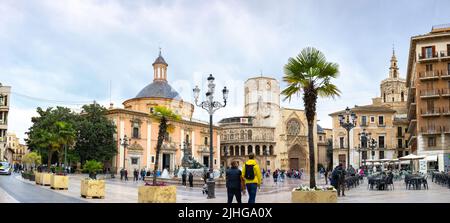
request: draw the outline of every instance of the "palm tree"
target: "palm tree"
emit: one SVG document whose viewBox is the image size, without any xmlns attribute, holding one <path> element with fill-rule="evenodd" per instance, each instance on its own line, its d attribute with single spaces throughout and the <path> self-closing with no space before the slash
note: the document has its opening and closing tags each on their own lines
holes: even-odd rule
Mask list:
<svg viewBox="0 0 450 223">
<path fill-rule="evenodd" d="M 156 153 L 155 164 L 153 174 L 153 185 L 156 186 L 156 171 L 158 170 L 159 158 L 160 153 L 163 142 L 168 139 L 168 133 L 174 130 L 174 126 L 169 123 L 169 120 L 172 120 L 176 121 L 181 119 L 181 117 L 168 108 L 161 106 L 155 106 L 152 110 L 152 117 L 158 119 L 160 122 L 156 149 Z"/>
<path fill-rule="evenodd" d="M 316 113 L 316 105 L 318 96 L 325 97 L 334 97 L 340 95 L 340 90 L 335 85 L 331 83 L 332 79 L 337 77 L 339 73 L 338 64 L 329 62 L 328 63 L 323 53 L 316 49 L 311 47 L 306 47 L 296 58 L 289 58 L 288 62 L 284 67 L 285 74 L 283 79 L 288 85 L 281 93 L 285 96 L 284 100 L 289 99 L 290 102 L 292 96 L 302 93 L 308 126 L 308 139 L 309 149 L 310 171 L 310 188 L 314 188 L 316 186 L 315 177 L 315 163 L 313 130 L 314 132 L 314 120 Z"/>
</svg>

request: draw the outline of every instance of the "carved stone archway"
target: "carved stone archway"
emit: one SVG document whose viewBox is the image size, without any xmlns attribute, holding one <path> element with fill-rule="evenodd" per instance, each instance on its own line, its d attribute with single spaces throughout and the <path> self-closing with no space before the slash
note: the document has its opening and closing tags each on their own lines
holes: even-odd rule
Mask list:
<svg viewBox="0 0 450 223">
<path fill-rule="evenodd" d="M 299 144 L 295 144 L 289 149 L 288 156 L 289 168 L 292 169 L 302 169 L 305 171 L 309 170 L 308 166 L 309 162 L 308 161 L 308 157 L 304 147 L 303 149 Z"/>
</svg>

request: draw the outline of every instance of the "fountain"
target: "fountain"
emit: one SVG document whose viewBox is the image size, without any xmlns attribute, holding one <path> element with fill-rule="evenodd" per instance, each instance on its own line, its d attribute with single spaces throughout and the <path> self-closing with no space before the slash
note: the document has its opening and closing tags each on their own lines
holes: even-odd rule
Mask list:
<svg viewBox="0 0 450 223">
<path fill-rule="evenodd" d="M 161 178 L 167 179 L 171 178 L 169 175 L 169 173 L 167 169 L 164 169 L 160 177 Z"/>
</svg>

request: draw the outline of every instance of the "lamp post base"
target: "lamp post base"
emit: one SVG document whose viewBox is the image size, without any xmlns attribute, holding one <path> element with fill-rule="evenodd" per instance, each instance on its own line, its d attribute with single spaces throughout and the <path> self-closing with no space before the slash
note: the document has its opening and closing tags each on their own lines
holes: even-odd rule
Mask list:
<svg viewBox="0 0 450 223">
<path fill-rule="evenodd" d="M 215 183 L 214 179 L 208 179 L 207 181 L 208 195 L 207 199 L 214 199 L 215 197 Z"/>
</svg>

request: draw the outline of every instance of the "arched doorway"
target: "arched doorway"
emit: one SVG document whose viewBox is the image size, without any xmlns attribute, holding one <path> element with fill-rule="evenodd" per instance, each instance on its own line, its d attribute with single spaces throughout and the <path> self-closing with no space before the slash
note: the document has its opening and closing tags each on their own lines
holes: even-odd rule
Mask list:
<svg viewBox="0 0 450 223">
<path fill-rule="evenodd" d="M 297 145 L 292 146 L 289 151 L 288 153 L 289 167 L 291 169 L 303 169 L 305 172 L 308 168 L 307 167 L 308 161 L 307 163 L 307 158 L 308 158 L 304 149 L 300 145 L 296 144 Z"/>
</svg>

